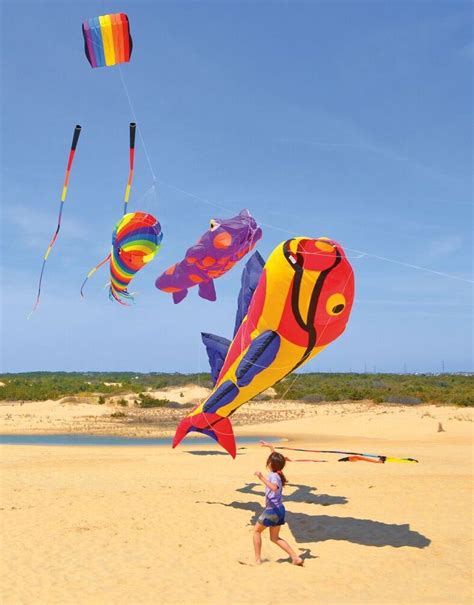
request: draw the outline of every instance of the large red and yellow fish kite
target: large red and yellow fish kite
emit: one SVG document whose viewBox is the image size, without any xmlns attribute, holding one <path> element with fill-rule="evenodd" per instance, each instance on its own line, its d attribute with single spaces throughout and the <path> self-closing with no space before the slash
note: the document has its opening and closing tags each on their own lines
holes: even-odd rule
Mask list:
<svg viewBox="0 0 474 605">
<path fill-rule="evenodd" d="M 179 424 L 173 442 L 175 448 L 190 431 L 202 432 L 213 438 L 235 458 L 236 448 L 232 426 L 229 418 L 239 407 L 301 366 L 323 350 L 343 333 L 349 318 L 354 297 L 354 278 L 352 269 L 340 244 L 326 238 L 297 237 L 281 243 L 273 251 L 265 265 L 257 252 L 250 258 L 244 273 L 239 302 L 247 306 L 244 310 L 239 306 L 238 316 L 243 318 L 231 342 L 209 334 L 202 335 L 208 351 L 213 376 L 217 378 L 214 388 L 209 397 L 190 412 Z M 255 289 L 249 303 L 247 294 L 249 289 Z"/>
</svg>

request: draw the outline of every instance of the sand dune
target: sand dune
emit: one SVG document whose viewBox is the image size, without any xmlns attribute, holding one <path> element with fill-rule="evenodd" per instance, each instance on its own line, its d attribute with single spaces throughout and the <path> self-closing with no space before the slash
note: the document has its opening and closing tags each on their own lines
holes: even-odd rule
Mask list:
<svg viewBox="0 0 474 605">
<path fill-rule="evenodd" d="M 333 455 L 300 454 L 329 461 L 325 463 L 288 463 L 287 473 L 291 483 L 286 490 L 287 524 L 281 533 L 305 556 L 305 568 L 292 567 L 277 548 L 264 537 L 264 565 L 253 567 L 251 530 L 263 502 L 263 488 L 254 481 L 253 471 L 263 470 L 266 453 L 257 446 L 245 446 L 234 461 L 211 443 L 204 448 L 186 440 L 178 451 L 165 448 L 2 446 L 1 512 L 3 537 L 0 558 L 1 602 L 7 605 L 63 603 L 88 604 L 172 603 L 373 604 L 465 604 L 472 602 L 472 410 L 431 406 L 408 408 L 362 404 L 313 405 L 311 416 L 237 428 L 239 434 L 275 435 L 290 438 L 289 445 L 361 451 L 417 457 L 420 464 L 394 464 L 338 463 Z M 440 421 L 446 431 L 437 432 Z"/>
<path fill-rule="evenodd" d="M 158 399 L 164 399 L 184 404 L 191 403 L 195 404 L 204 399 L 209 395 L 211 389 L 196 385 L 187 385 L 185 386 L 177 387 L 175 388 L 171 387 L 159 390 L 153 390 L 149 392 L 150 395 Z"/>
</svg>

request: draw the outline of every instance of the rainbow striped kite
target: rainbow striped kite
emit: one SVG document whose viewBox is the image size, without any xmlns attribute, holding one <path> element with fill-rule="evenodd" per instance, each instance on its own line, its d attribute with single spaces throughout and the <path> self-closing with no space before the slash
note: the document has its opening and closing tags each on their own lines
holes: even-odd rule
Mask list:
<svg viewBox="0 0 474 605">
<path fill-rule="evenodd" d="M 133 43 L 131 38 L 128 18 L 126 14 L 122 13 L 117 13 L 92 18 L 85 20 L 82 25 L 86 56 L 92 68 L 107 66 L 111 66 L 122 63 L 129 62 L 131 56 Z"/>
<path fill-rule="evenodd" d="M 112 238 L 112 248 L 110 258 L 110 271 L 111 277 L 110 282 L 109 297 L 126 306 L 133 301 L 133 296 L 127 289 L 130 282 L 138 271 L 153 259 L 159 249 L 163 237 L 160 224 L 152 215 L 142 212 L 127 213 L 122 217 L 115 227 Z"/>
</svg>

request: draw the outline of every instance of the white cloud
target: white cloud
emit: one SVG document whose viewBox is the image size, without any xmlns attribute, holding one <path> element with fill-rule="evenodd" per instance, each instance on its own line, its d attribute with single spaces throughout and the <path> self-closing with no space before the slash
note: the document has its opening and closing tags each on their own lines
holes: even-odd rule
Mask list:
<svg viewBox="0 0 474 605">
<path fill-rule="evenodd" d="M 432 260 L 452 255 L 463 249 L 463 238 L 459 235 L 452 235 L 452 234 L 437 238 L 430 243 L 427 250 L 427 260 Z"/>
<path fill-rule="evenodd" d="M 323 141 L 287 138 L 281 138 L 278 142 L 285 143 L 290 143 L 310 146 L 331 148 L 339 150 L 352 149 L 369 153 L 374 154 L 392 161 L 405 163 L 413 170 L 420 172 L 438 181 L 440 180 L 452 182 L 458 182 L 457 178 L 434 169 L 422 163 L 415 159 L 394 151 L 387 147 L 369 142 L 368 137 L 364 137 L 359 140 L 361 141 L 351 142 Z"/>
<path fill-rule="evenodd" d="M 3 213 L 4 227 L 7 226 L 16 230 L 16 236 L 21 238 L 21 241 L 29 247 L 42 250 L 46 248 L 55 231 L 57 223 L 57 216 L 52 212 L 47 212 L 40 211 L 22 204 L 16 204 L 4 208 Z M 61 224 L 60 237 L 67 240 L 72 241 L 87 242 L 91 241 L 90 234 L 90 230 L 81 222 L 70 216 L 65 217 L 64 214 L 68 207 L 63 208 L 63 219 Z"/>
</svg>

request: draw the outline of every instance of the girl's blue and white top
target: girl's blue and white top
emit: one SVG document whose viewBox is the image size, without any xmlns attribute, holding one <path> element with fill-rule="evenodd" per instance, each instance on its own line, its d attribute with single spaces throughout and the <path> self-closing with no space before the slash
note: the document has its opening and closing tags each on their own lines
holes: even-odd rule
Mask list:
<svg viewBox="0 0 474 605">
<path fill-rule="evenodd" d="M 279 474 L 275 472 L 270 472 L 267 477 L 268 482 L 278 485 L 278 490 L 274 491 L 267 487 L 265 489 L 266 507 L 277 508 L 283 506 L 282 499 L 282 482 L 281 478 Z"/>
</svg>

